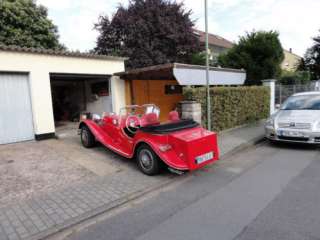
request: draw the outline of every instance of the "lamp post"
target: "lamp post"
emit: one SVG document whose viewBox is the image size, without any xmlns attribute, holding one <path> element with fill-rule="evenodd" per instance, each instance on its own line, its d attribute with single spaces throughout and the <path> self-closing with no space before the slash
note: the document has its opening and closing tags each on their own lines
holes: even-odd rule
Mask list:
<svg viewBox="0 0 320 240">
<path fill-rule="evenodd" d="M 205 0 L 205 38 L 206 64 L 206 80 L 207 98 L 207 128 L 210 132 L 211 128 L 211 107 L 210 90 L 209 71 L 209 52 L 208 33 L 208 5 L 207 1 L 209 0 Z"/>
</svg>

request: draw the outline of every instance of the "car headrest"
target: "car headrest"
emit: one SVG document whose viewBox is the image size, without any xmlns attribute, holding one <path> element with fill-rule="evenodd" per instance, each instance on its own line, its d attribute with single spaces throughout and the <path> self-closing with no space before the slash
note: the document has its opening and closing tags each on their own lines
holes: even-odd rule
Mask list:
<svg viewBox="0 0 320 240">
<path fill-rule="evenodd" d="M 144 115 L 141 118 L 141 127 L 143 127 L 151 125 L 155 125 L 160 123 L 158 117 L 159 116 L 155 113 L 148 113 Z"/>
<path fill-rule="evenodd" d="M 180 120 L 179 113 L 176 111 L 172 111 L 169 113 L 168 120 L 172 122 L 179 121 Z"/>
</svg>

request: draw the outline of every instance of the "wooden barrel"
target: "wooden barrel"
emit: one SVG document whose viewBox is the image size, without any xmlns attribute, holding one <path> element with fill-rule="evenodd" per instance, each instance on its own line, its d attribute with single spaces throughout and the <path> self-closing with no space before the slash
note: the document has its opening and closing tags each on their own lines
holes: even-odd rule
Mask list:
<svg viewBox="0 0 320 240">
<path fill-rule="evenodd" d="M 197 101 L 180 101 L 178 105 L 178 112 L 180 113 L 181 119 L 192 119 L 200 124 L 201 124 L 201 104 L 196 102 Z"/>
</svg>

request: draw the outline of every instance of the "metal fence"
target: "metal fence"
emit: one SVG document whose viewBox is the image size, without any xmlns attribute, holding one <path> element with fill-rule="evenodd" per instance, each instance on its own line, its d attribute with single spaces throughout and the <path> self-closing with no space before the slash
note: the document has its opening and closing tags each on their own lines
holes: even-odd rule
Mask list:
<svg viewBox="0 0 320 240">
<path fill-rule="evenodd" d="M 277 84 L 275 90 L 275 104 L 281 104 L 289 97 L 293 94 L 301 92 L 312 91 L 320 91 L 319 85 L 318 85 L 316 81 L 309 82 L 311 83 L 300 85 L 285 85 Z"/>
</svg>

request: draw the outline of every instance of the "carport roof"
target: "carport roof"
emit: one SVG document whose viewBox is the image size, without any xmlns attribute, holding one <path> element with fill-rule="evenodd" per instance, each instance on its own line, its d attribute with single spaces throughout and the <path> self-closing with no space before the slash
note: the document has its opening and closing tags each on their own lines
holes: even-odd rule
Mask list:
<svg viewBox="0 0 320 240">
<path fill-rule="evenodd" d="M 6 45 L 0 44 L 0 51 L 20 52 L 23 53 L 39 54 L 48 55 L 58 56 L 73 57 L 87 58 L 96 59 L 115 60 L 122 61 L 127 60 L 127 58 L 114 56 L 89 53 L 85 53 L 77 51 L 54 50 L 49 49 L 35 48 L 21 47 L 13 45 Z"/>
<path fill-rule="evenodd" d="M 194 65 L 178 63 L 166 63 L 168 64 L 163 64 L 134 69 L 122 72 L 115 73 L 114 75 L 118 76 L 123 79 L 132 80 L 150 80 L 175 79 L 174 73 L 173 70 L 176 69 L 182 69 L 205 70 L 206 68 L 205 66 L 199 65 Z M 210 71 L 232 72 L 239 73 L 245 73 L 245 70 L 241 69 L 222 68 L 218 67 L 210 67 Z"/>
<path fill-rule="evenodd" d="M 124 72 L 115 73 L 114 75 L 118 76 L 123 79 L 128 80 L 171 80 L 175 79 L 182 85 L 205 85 L 205 72 L 206 68 L 205 66 L 195 65 L 176 63 L 167 63 L 169 64 L 164 64 L 129 70 Z M 246 75 L 246 71 L 242 69 L 221 68 L 217 67 L 210 67 L 210 84 L 215 85 L 240 85 L 244 82 Z"/>
</svg>

